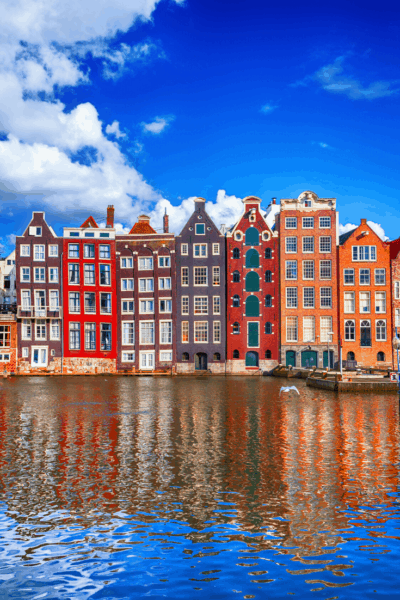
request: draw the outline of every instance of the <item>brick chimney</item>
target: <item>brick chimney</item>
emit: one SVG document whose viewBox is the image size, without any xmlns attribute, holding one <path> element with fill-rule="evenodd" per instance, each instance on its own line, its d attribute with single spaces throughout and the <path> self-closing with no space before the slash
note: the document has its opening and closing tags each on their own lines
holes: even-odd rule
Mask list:
<svg viewBox="0 0 400 600">
<path fill-rule="evenodd" d="M 113 228 L 114 226 L 114 207 L 113 205 L 109 205 L 107 208 L 107 216 L 106 227 L 109 228 Z"/>
<path fill-rule="evenodd" d="M 163 217 L 163 233 L 169 233 L 169 217 L 167 213 L 167 209 L 165 207 L 165 213 Z"/>
<path fill-rule="evenodd" d="M 361 224 L 366 224 L 367 222 L 367 220 L 365 219 L 361 219 Z"/>
<path fill-rule="evenodd" d="M 273 197 L 272 200 L 272 204 L 275 205 L 276 205 L 276 197 Z"/>
</svg>

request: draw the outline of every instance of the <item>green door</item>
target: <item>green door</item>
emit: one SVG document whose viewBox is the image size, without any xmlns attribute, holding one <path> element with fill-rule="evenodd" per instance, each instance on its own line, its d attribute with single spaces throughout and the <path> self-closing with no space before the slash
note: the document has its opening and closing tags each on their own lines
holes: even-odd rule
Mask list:
<svg viewBox="0 0 400 600">
<path fill-rule="evenodd" d="M 310 368 L 314 366 L 318 366 L 318 362 L 317 360 L 318 356 L 316 351 L 303 351 L 301 354 L 301 366 L 306 368 Z"/>
<path fill-rule="evenodd" d="M 259 323 L 257 322 L 251 322 L 249 323 L 248 324 L 248 347 L 258 347 L 259 345 Z"/>
<path fill-rule="evenodd" d="M 286 366 L 291 366 L 295 367 L 296 365 L 296 356 L 295 351 L 286 351 Z"/>
<path fill-rule="evenodd" d="M 259 244 L 259 234 L 258 230 L 254 227 L 251 227 L 246 230 L 245 235 L 245 245 L 248 246 L 258 246 Z"/>
<path fill-rule="evenodd" d="M 329 366 L 330 369 L 333 369 L 334 365 L 334 353 L 331 349 L 329 352 L 329 358 L 330 358 L 329 362 L 330 364 L 328 366 L 328 352 L 327 350 L 323 352 L 323 367 L 325 368 Z"/>
<path fill-rule="evenodd" d="M 246 300 L 246 305 L 245 312 L 246 316 L 254 317 L 258 317 L 259 315 L 259 300 L 257 296 L 248 296 Z"/>
<path fill-rule="evenodd" d="M 257 367 L 259 363 L 258 361 L 259 357 L 258 358 L 258 353 L 253 351 L 250 351 L 246 353 L 246 358 L 245 363 L 246 367 Z"/>
<path fill-rule="evenodd" d="M 247 273 L 246 278 L 245 287 L 246 291 L 254 292 L 255 291 L 259 291 L 260 288 L 259 283 L 259 276 L 256 272 L 252 271 Z"/>
<path fill-rule="evenodd" d="M 259 268 L 260 264 L 259 263 L 259 253 L 254 248 L 249 250 L 246 253 L 246 268 Z"/>
</svg>

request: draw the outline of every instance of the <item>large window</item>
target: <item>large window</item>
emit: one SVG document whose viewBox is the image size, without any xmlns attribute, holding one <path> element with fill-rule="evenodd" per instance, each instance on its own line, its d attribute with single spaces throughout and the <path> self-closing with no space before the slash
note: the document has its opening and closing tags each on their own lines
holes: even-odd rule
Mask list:
<svg viewBox="0 0 400 600">
<path fill-rule="evenodd" d="M 29 290 L 22 290 L 21 293 L 22 306 L 22 310 L 30 310 L 31 306 L 31 291 Z"/>
<path fill-rule="evenodd" d="M 386 341 L 386 321 L 384 320 L 379 320 L 377 321 L 376 322 L 376 340 L 379 341 Z"/>
<path fill-rule="evenodd" d="M 375 312 L 378 313 L 382 313 L 382 314 L 386 313 L 386 292 L 375 292 Z"/>
<path fill-rule="evenodd" d="M 69 346 L 70 350 L 79 350 L 80 348 L 80 323 L 78 322 L 71 322 L 69 325 Z"/>
<path fill-rule="evenodd" d="M 302 225 L 303 229 L 310 229 L 314 228 L 314 217 L 303 217 L 302 220 Z"/>
<path fill-rule="evenodd" d="M 371 347 L 372 343 L 371 336 L 371 324 L 369 320 L 363 320 L 362 322 L 361 320 L 360 331 L 361 335 L 360 344 L 363 347 Z"/>
<path fill-rule="evenodd" d="M 312 236 L 306 236 L 302 238 L 303 245 L 303 253 L 314 253 L 314 237 Z"/>
<path fill-rule="evenodd" d="M 124 291 L 130 291 L 134 289 L 134 279 L 132 278 L 122 278 L 121 281 L 121 290 Z M 138 280 L 141 281 L 148 281 L 146 280 Z M 139 291 L 145 291 L 143 290 L 139 289 L 141 290 Z M 153 281 L 152 279 L 149 281 Z"/>
<path fill-rule="evenodd" d="M 99 246 L 99 258 L 102 259 L 110 259 L 111 255 L 110 254 L 110 247 L 107 243 L 107 245 L 103 245 L 103 244 Z"/>
<path fill-rule="evenodd" d="M 75 264 L 71 263 L 68 266 L 69 279 L 69 283 L 74 284 L 78 284 L 80 283 L 79 274 L 79 264 Z"/>
<path fill-rule="evenodd" d="M 345 322 L 345 340 L 348 341 L 355 341 L 355 321 L 353 320 L 348 320 L 346 321 Z"/>
<path fill-rule="evenodd" d="M 376 246 L 352 246 L 352 261 L 376 261 Z"/>
<path fill-rule="evenodd" d="M 51 290 L 49 291 L 50 309 L 52 311 L 58 311 L 59 309 L 59 291 L 57 290 Z"/>
<path fill-rule="evenodd" d="M 207 257 L 208 252 L 207 251 L 207 246 L 209 246 L 205 243 L 201 243 L 203 244 L 194 244 L 193 249 L 193 256 L 197 258 L 203 258 Z"/>
<path fill-rule="evenodd" d="M 208 297 L 206 296 L 195 296 L 194 299 L 194 314 L 197 315 L 202 314 L 207 315 L 208 313 Z"/>
<path fill-rule="evenodd" d="M 355 311 L 355 292 L 353 291 L 347 291 L 349 292 L 344 292 L 344 313 L 354 313 Z"/>
<path fill-rule="evenodd" d="M 46 271 L 45 267 L 35 267 L 34 270 L 34 282 L 39 283 L 44 283 L 46 278 L 45 277 L 45 271 Z"/>
<path fill-rule="evenodd" d="M 354 285 L 355 283 L 355 273 L 354 269 L 344 269 L 344 285 Z"/>
<path fill-rule="evenodd" d="M 359 295 L 360 312 L 363 313 L 367 313 L 371 312 L 370 299 L 370 293 L 369 291 L 367 292 L 360 292 Z"/>
<path fill-rule="evenodd" d="M 34 260 L 37 261 L 44 261 L 45 259 L 45 246 L 43 245 L 34 245 Z"/>
<path fill-rule="evenodd" d="M 109 323 L 101 323 L 100 336 L 100 347 L 102 351 L 111 351 L 112 344 L 111 329 L 111 324 Z"/>
<path fill-rule="evenodd" d="M 194 324 L 194 340 L 195 342 L 199 342 L 208 343 L 208 322 L 206 321 L 195 321 Z"/>
<path fill-rule="evenodd" d="M 320 304 L 321 308 L 332 308 L 332 288 L 330 287 L 321 287 L 320 290 Z"/>
<path fill-rule="evenodd" d="M 138 259 L 138 269 L 141 270 L 153 270 L 153 258 L 151 257 L 142 257 Z"/>
<path fill-rule="evenodd" d="M 58 274 L 58 267 L 51 267 L 48 269 L 49 273 L 49 282 L 52 283 L 58 283 L 59 279 Z"/>
<path fill-rule="evenodd" d="M 286 279 L 289 280 L 296 280 L 297 278 L 297 261 L 293 260 L 289 261 L 286 261 L 285 266 Z"/>
<path fill-rule="evenodd" d="M 150 313 L 154 313 L 154 301 L 155 300 L 151 299 L 150 300 L 146 299 L 147 300 L 140 300 L 139 303 L 139 313 L 142 314 Z"/>
<path fill-rule="evenodd" d="M 84 264 L 84 281 L 85 285 L 94 285 L 95 283 L 95 265 L 93 264 Z"/>
<path fill-rule="evenodd" d="M 297 287 L 289 287 L 287 288 L 286 289 L 286 308 L 297 308 L 298 306 L 298 300 Z"/>
<path fill-rule="evenodd" d="M 71 258 L 79 258 L 79 244 L 69 244 L 68 247 L 68 257 Z"/>
<path fill-rule="evenodd" d="M 94 244 L 84 244 L 84 258 L 95 258 L 95 248 Z"/>
<path fill-rule="evenodd" d="M 111 283 L 111 275 L 110 271 L 111 267 L 109 264 L 100 264 L 100 285 L 110 285 Z"/>
<path fill-rule="evenodd" d="M 315 306 L 315 291 L 313 287 L 304 287 L 303 290 L 303 308 L 314 308 Z"/>
<path fill-rule="evenodd" d="M 332 277 L 332 261 L 330 260 L 321 260 L 320 263 L 320 279 L 325 280 L 330 280 Z"/>
<path fill-rule="evenodd" d="M 295 217 L 286 217 L 285 220 L 285 228 L 288 229 L 297 229 L 297 218 Z"/>
<path fill-rule="evenodd" d="M 78 292 L 69 292 L 69 312 L 72 313 L 80 313 L 80 293 Z"/>
<path fill-rule="evenodd" d="M 141 321 L 139 325 L 140 340 L 140 344 L 155 344 L 155 326 L 154 321 Z"/>
<path fill-rule="evenodd" d="M 321 343 L 325 343 L 332 342 L 332 335 L 328 335 L 332 332 L 332 317 L 330 316 L 323 316 L 321 317 L 320 318 L 320 341 Z"/>
<path fill-rule="evenodd" d="M 30 246 L 28 245 L 21 245 L 20 248 L 20 256 L 30 256 Z"/>
<path fill-rule="evenodd" d="M 85 350 L 96 350 L 96 324 L 94 323 L 85 323 Z"/>
<path fill-rule="evenodd" d="M 197 286 L 207 286 L 208 284 L 208 271 L 207 267 L 194 267 L 194 285 Z"/>
<path fill-rule="evenodd" d="M 321 236 L 319 240 L 319 249 L 320 253 L 331 253 L 331 237 L 329 236 Z"/>
<path fill-rule="evenodd" d="M 84 307 L 85 313 L 95 313 L 96 311 L 96 296 L 94 292 L 85 292 L 84 297 Z"/>
<path fill-rule="evenodd" d="M 307 317 L 303 317 L 303 342 L 306 343 L 310 343 L 315 342 L 315 317 L 313 316 L 305 316 Z"/>
<path fill-rule="evenodd" d="M 313 280 L 314 278 L 314 260 L 304 260 L 303 263 L 303 280 Z"/>
<path fill-rule="evenodd" d="M 360 269 L 359 271 L 360 285 L 370 285 L 370 269 Z"/>
<path fill-rule="evenodd" d="M 159 289 L 162 290 L 166 289 L 169 290 L 171 289 L 171 277 L 162 277 L 164 278 L 159 278 L 158 282 L 159 286 Z"/>
<path fill-rule="evenodd" d="M 139 292 L 150 292 L 154 291 L 154 279 L 152 278 L 143 278 L 139 279 Z M 129 288 L 130 287 L 126 288 L 129 289 Z M 134 287 L 130 288 L 133 289 L 133 288 Z"/>
<path fill-rule="evenodd" d="M 286 341 L 289 342 L 297 342 L 298 340 L 298 318 L 296 317 L 287 317 L 286 320 Z"/>
<path fill-rule="evenodd" d="M 122 324 L 122 345 L 134 345 L 134 322 L 132 321 L 123 321 Z"/>
<path fill-rule="evenodd" d="M 161 321 L 160 324 L 160 344 L 172 344 L 172 321 Z"/>
<path fill-rule="evenodd" d="M 11 327 L 10 325 L 0 325 L 0 348 L 10 347 L 10 343 Z"/>
<path fill-rule="evenodd" d="M 285 241 L 286 249 L 286 253 L 296 253 L 297 251 L 297 237 L 293 236 L 289 236 L 291 237 L 287 237 Z"/>
<path fill-rule="evenodd" d="M 326 217 L 324 216 L 319 218 L 319 227 L 322 228 L 331 228 L 331 217 Z"/>
<path fill-rule="evenodd" d="M 386 273 L 385 269 L 375 269 L 375 285 L 385 285 L 386 283 Z"/>
<path fill-rule="evenodd" d="M 100 312 L 103 314 L 110 314 L 111 312 L 111 293 L 100 293 Z"/>
</svg>

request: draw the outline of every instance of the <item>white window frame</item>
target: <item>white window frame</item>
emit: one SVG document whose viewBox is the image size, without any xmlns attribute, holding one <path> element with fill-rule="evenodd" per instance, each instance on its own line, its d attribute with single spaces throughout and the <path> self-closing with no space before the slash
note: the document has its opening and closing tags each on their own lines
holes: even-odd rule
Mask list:
<svg viewBox="0 0 400 600">
<path fill-rule="evenodd" d="M 221 285 L 221 271 L 219 266 L 213 266 L 212 269 L 212 285 L 215 287 L 217 287 Z"/>
<path fill-rule="evenodd" d="M 344 314 L 354 314 L 356 305 L 355 291 L 345 291 L 343 297 L 343 310 Z M 349 302 L 352 309 L 353 310 L 349 310 L 348 311 L 347 306 L 349 306 Z M 346 299 L 346 295 L 348 296 Z"/>
<path fill-rule="evenodd" d="M 296 287 L 291 287 L 287 286 L 286 289 L 285 297 L 286 301 L 286 308 L 291 309 L 297 309 L 298 307 L 298 288 Z M 295 293 L 291 299 L 290 297 L 290 293 L 288 292 L 293 292 L 295 289 Z M 291 301 L 295 300 L 295 305 L 291 305 Z"/>
<path fill-rule="evenodd" d="M 288 254 L 296 254 L 297 252 L 297 236 L 287 236 L 285 239 L 285 253 Z M 292 244 L 294 248 L 295 246 L 295 249 L 289 249 Z M 292 241 L 295 240 L 295 242 Z"/>
<path fill-rule="evenodd" d="M 345 319 L 344 324 L 344 340 L 347 341 L 356 341 L 356 324 L 355 319 Z M 350 331 L 348 336 L 346 329 L 346 324 L 348 323 L 352 323 L 353 331 L 353 336 L 350 335 Z"/>
<path fill-rule="evenodd" d="M 159 298 L 159 312 L 162 314 L 167 314 L 172 313 L 172 297 L 161 297 L 163 298 Z M 170 303 L 170 309 L 162 310 L 161 307 L 161 302 Z"/>
<path fill-rule="evenodd" d="M 155 325 L 155 321 L 154 319 L 152 320 L 140 320 L 139 323 L 139 344 L 142 345 L 147 345 L 151 346 L 155 345 L 155 332 L 156 330 Z M 152 324 L 152 330 L 153 336 L 152 335 L 153 342 L 143 341 L 142 334 L 142 326 L 146 324 Z"/>
<path fill-rule="evenodd" d="M 189 321 L 182 321 L 181 324 L 181 334 L 180 332 L 181 338 L 181 343 L 189 343 L 190 332 L 189 325 Z M 184 339 L 184 331 L 187 335 L 187 340 Z"/>
<path fill-rule="evenodd" d="M 50 332 L 50 340 L 60 340 L 61 328 L 61 320 L 59 319 L 51 319 L 50 322 L 49 326 Z M 58 323 L 58 335 L 54 335 L 53 332 L 53 326 L 56 324 L 54 323 Z"/>
<path fill-rule="evenodd" d="M 220 244 L 218 243 L 212 243 L 212 254 L 215 255 L 220 255 Z"/>
<path fill-rule="evenodd" d="M 315 250 L 315 240 L 314 236 L 303 236 L 302 239 L 302 250 L 303 254 L 309 253 L 310 254 L 314 254 Z M 312 240 L 311 242 L 310 244 L 310 240 Z"/>
<path fill-rule="evenodd" d="M 46 268 L 44 267 L 33 267 L 34 277 L 34 283 L 46 283 Z M 37 271 L 38 272 L 41 274 L 43 274 L 43 279 L 39 277 L 38 279 L 37 275 Z"/>
<path fill-rule="evenodd" d="M 154 278 L 139 278 L 139 293 L 145 293 L 154 292 Z M 145 286 L 144 284 L 145 289 L 140 289 L 143 281 L 145 282 Z M 151 281 L 151 284 L 147 283 Z"/>
<path fill-rule="evenodd" d="M 54 244 L 50 244 L 52 245 L 49 245 L 49 251 L 48 256 L 51 257 L 58 257 L 58 245 Z"/>
<path fill-rule="evenodd" d="M 319 228 L 322 229 L 331 229 L 331 217 L 327 216 L 320 216 L 319 219 Z M 329 225 L 323 225 L 322 223 L 323 219 L 329 220 Z"/>
<path fill-rule="evenodd" d="M 221 313 L 221 297 L 219 296 L 213 296 L 213 314 L 216 315 L 220 315 Z"/>
<path fill-rule="evenodd" d="M 307 286 L 303 287 L 303 309 L 315 309 L 315 287 L 310 287 Z M 312 299 L 312 305 L 308 305 L 306 307 L 306 297 L 309 293 L 310 294 L 310 298 L 307 298 L 307 304 L 309 303 L 310 299 Z"/>
<path fill-rule="evenodd" d="M 121 278 L 121 291 L 133 291 L 134 289 L 134 278 Z"/>
<path fill-rule="evenodd" d="M 382 342 L 387 341 L 387 323 L 386 319 L 377 319 L 375 322 L 375 340 L 378 342 Z M 380 338 L 378 338 L 378 324 L 380 321 L 384 322 L 385 328 L 385 333 L 384 337 Z"/>
<path fill-rule="evenodd" d="M 48 363 L 48 346 L 42 346 L 35 345 L 31 346 L 31 366 L 34 367 L 47 367 Z M 46 360 L 43 362 L 34 363 L 34 352 L 37 350 L 40 354 L 40 351 L 45 351 Z"/>
<path fill-rule="evenodd" d="M 120 257 L 120 267 L 123 268 L 128 268 L 132 269 L 133 267 L 133 259 L 132 257 L 128 257 L 124 256 L 126 257 Z M 126 263 L 124 265 L 123 262 L 124 260 L 125 262 Z M 130 264 L 126 264 L 127 263 L 129 263 L 130 261 Z"/>
<path fill-rule="evenodd" d="M 319 261 L 320 270 L 319 274 L 322 281 L 328 281 L 332 280 L 332 260 L 330 259 L 323 259 Z M 327 265 L 322 266 L 324 265 L 321 263 L 329 263 L 329 268 L 330 276 L 328 277 L 323 276 L 322 273 L 322 269 L 325 268 L 326 270 L 327 266 Z"/>
<path fill-rule="evenodd" d="M 34 261 L 40 262 L 44 262 L 46 259 L 45 254 L 45 244 L 34 244 Z M 41 253 L 41 251 L 39 254 L 38 248 L 43 248 L 43 258 L 38 258 L 38 255 L 42 254 Z"/>
<path fill-rule="evenodd" d="M 378 290 L 380 291 L 375 291 L 375 313 L 380 315 L 382 314 L 386 314 L 387 308 L 387 306 L 386 291 L 382 291 Z M 382 303 L 383 308 L 382 312 L 381 310 L 377 310 L 379 305 L 378 306 L 378 295 L 382 295 L 382 300 L 379 301 L 380 302 Z"/>
<path fill-rule="evenodd" d="M 135 331 L 134 320 L 125 320 L 121 321 L 121 345 L 124 346 L 134 346 L 135 344 Z M 126 332 L 124 329 L 128 326 L 129 331 L 128 332 L 128 340 L 130 339 L 133 341 L 126 341 Z"/>
<path fill-rule="evenodd" d="M 302 229 L 314 229 L 314 217 L 308 216 L 303 216 L 302 219 Z M 308 222 L 312 222 L 312 225 L 307 224 Z"/>
<path fill-rule="evenodd" d="M 331 254 L 332 252 L 332 237 L 330 236 L 320 236 L 319 239 L 319 252 L 323 254 Z M 329 241 L 329 249 L 327 249 L 328 246 L 326 245 L 328 239 Z M 324 248 L 325 245 L 325 250 Z"/>
<path fill-rule="evenodd" d="M 198 259 L 208 258 L 208 244 L 206 243 L 194 243 L 193 246 L 193 258 Z M 199 250 L 199 254 L 196 254 L 196 249 L 198 248 Z"/>
<path fill-rule="evenodd" d="M 161 290 L 171 290 L 172 288 L 172 278 L 170 277 L 159 277 L 158 280 L 158 289 Z"/>
<path fill-rule="evenodd" d="M 333 331 L 332 330 L 332 325 L 333 321 L 332 316 L 328 315 L 324 316 L 320 316 L 320 343 L 331 343 L 332 341 L 333 336 L 328 334 Z M 328 321 L 328 326 L 323 325 L 324 319 L 327 323 Z"/>
<path fill-rule="evenodd" d="M 170 350 L 164 349 L 159 351 L 159 358 L 160 362 L 172 362 L 173 358 L 173 353 L 172 349 Z M 163 355 L 165 355 L 169 354 L 169 358 L 165 358 L 165 356 L 163 358 Z"/>
<path fill-rule="evenodd" d="M 208 296 L 194 296 L 193 299 L 193 314 L 197 316 L 198 315 L 207 315 L 209 314 L 208 299 L 209 301 Z M 201 308 L 201 312 L 196 312 L 196 302 L 201 304 L 202 305 L 203 305 L 205 300 L 206 310 L 207 311 L 203 311 Z"/>
<path fill-rule="evenodd" d="M 30 250 L 31 248 L 29 244 L 21 244 L 20 249 L 20 256 L 23 257 L 30 257 Z"/>
<path fill-rule="evenodd" d="M 172 320 L 160 320 L 159 325 L 159 344 L 162 345 L 167 345 L 171 346 L 172 345 L 173 335 L 173 324 Z M 168 339 L 167 341 L 163 341 L 163 336 L 164 334 L 162 330 L 163 330 L 163 325 L 166 325 L 164 324 L 168 324 L 169 331 L 167 332 L 168 334 Z"/>
<path fill-rule="evenodd" d="M 208 285 L 208 267 L 206 266 L 194 266 L 193 269 L 193 286 L 196 287 L 207 287 Z M 198 271 L 201 270 L 205 272 L 205 283 L 196 283 L 196 271 Z M 203 278 L 204 274 L 200 277 Z"/>
<path fill-rule="evenodd" d="M 193 324 L 193 333 L 194 337 L 193 339 L 194 343 L 201 343 L 206 344 L 204 343 L 209 343 L 209 325 L 207 320 L 203 320 L 201 321 L 194 321 Z M 196 340 L 196 327 L 199 326 L 204 327 L 204 331 L 206 334 L 206 339 L 204 340 Z"/>
<path fill-rule="evenodd" d="M 155 310 L 155 307 L 154 298 L 141 298 L 139 301 L 139 314 L 154 314 Z M 149 308 L 148 306 L 151 302 L 151 306 Z M 144 306 L 144 311 L 143 308 L 143 304 Z"/>
<path fill-rule="evenodd" d="M 182 243 L 181 246 L 181 255 L 188 255 L 189 253 L 189 247 L 188 243 Z"/>
<path fill-rule="evenodd" d="M 59 272 L 58 267 L 48 267 L 48 282 L 51 283 L 59 283 Z M 56 278 L 54 278 L 54 273 L 56 276 Z M 52 277 L 52 273 L 53 271 L 53 275 Z"/>
<path fill-rule="evenodd" d="M 333 306 L 333 288 L 330 286 L 321 286 L 320 289 L 320 308 L 324 310 L 331 310 Z M 328 305 L 324 305 L 323 303 L 323 293 L 322 295 L 323 290 L 330 290 L 330 294 L 326 296 L 324 296 L 324 298 L 330 298 L 330 304 Z"/>
<path fill-rule="evenodd" d="M 285 280 L 292 281 L 297 281 L 298 277 L 298 261 L 296 260 L 286 260 L 285 263 Z M 289 269 L 289 263 L 293 263 L 295 266 L 295 277 L 288 277 Z M 292 272 L 293 266 L 293 264 L 290 268 Z"/>
<path fill-rule="evenodd" d="M 21 324 L 21 339 L 24 340 L 32 340 L 32 319 L 27 318 L 29 319 L 22 319 Z M 29 327 L 29 336 L 27 333 Z"/>
<path fill-rule="evenodd" d="M 315 316 L 303 316 L 303 343 L 314 343 L 315 341 L 316 328 L 315 325 Z M 306 333 L 305 333 L 307 329 L 311 332 L 310 333 L 307 338 Z"/>
<path fill-rule="evenodd" d="M 171 259 L 170 255 L 161 255 L 163 256 L 158 256 L 158 267 L 161 268 L 170 268 L 171 266 Z M 168 263 L 169 264 L 160 264 L 164 261 Z"/>
<path fill-rule="evenodd" d="M 30 267 L 20 267 L 20 282 L 23 283 L 30 283 L 31 279 L 31 271 Z M 24 279 L 23 271 L 26 270 L 27 270 L 28 279 Z"/>
<path fill-rule="evenodd" d="M 148 370 L 150 371 L 155 369 L 155 351 L 149 351 L 145 350 L 147 351 L 140 351 L 139 354 L 139 369 L 142 370 Z M 144 365 L 142 359 L 143 355 L 147 357 L 152 356 L 152 363 L 154 364 L 150 365 L 148 364 Z M 146 362 L 147 364 L 147 360 L 146 358 Z"/>
<path fill-rule="evenodd" d="M 126 298 L 122 298 L 121 303 L 121 314 L 134 314 L 134 302 L 133 298 L 131 299 Z M 124 303 L 128 303 L 128 310 L 124 310 Z M 129 309 L 129 303 L 132 303 L 132 311 L 130 310 Z"/>
<path fill-rule="evenodd" d="M 371 292 L 369 291 L 360 291 L 359 294 L 359 313 L 362 315 L 371 313 Z M 367 310 L 362 309 L 362 302 L 361 298 L 362 294 L 365 294 L 367 299 L 368 299 Z"/>
<path fill-rule="evenodd" d="M 183 267 L 181 267 L 181 285 L 182 287 L 186 287 L 189 286 L 189 267 L 185 266 Z"/>
<path fill-rule="evenodd" d="M 138 270 L 142 271 L 146 270 L 150 270 L 150 271 L 154 270 L 154 261 L 153 257 L 145 256 L 138 258 Z M 151 266 L 147 266 L 148 263 Z M 146 262 L 149 261 L 149 263 Z M 140 266 L 143 265 L 145 266 Z"/>
<path fill-rule="evenodd" d="M 133 362 L 131 363 L 135 362 L 135 351 L 122 351 L 121 354 L 121 362 L 126 363 Z"/>
<path fill-rule="evenodd" d="M 315 261 L 312 259 L 302 260 L 302 277 L 304 281 L 314 281 L 315 279 Z M 310 266 L 312 263 L 312 277 L 310 277 L 306 276 L 306 271 Z"/>
<path fill-rule="evenodd" d="M 343 284 L 346 286 L 354 286 L 355 284 L 355 269 L 353 268 L 347 268 L 343 269 Z M 352 272 L 353 280 L 351 283 L 346 282 L 346 272 Z"/>
<path fill-rule="evenodd" d="M 362 286 L 370 286 L 371 284 L 371 269 L 369 268 L 360 268 L 359 271 L 359 285 Z M 367 282 L 362 282 L 361 279 L 361 271 L 365 271 L 368 272 L 368 278 Z"/>
<path fill-rule="evenodd" d="M 206 227 L 205 223 L 196 223 L 195 226 L 195 235 L 205 235 L 206 233 Z M 198 231 L 199 227 L 203 226 L 204 230 L 205 231 L 201 232 Z"/>
<path fill-rule="evenodd" d="M 189 315 L 189 309 L 190 311 L 189 302 L 189 296 L 182 296 L 181 299 L 181 314 L 184 315 Z"/>
<path fill-rule="evenodd" d="M 385 286 L 386 284 L 386 269 L 384 268 L 375 268 L 374 271 L 374 281 L 376 286 Z M 377 271 L 383 271 L 384 275 L 384 279 L 383 283 L 378 283 L 377 280 Z"/>
<path fill-rule="evenodd" d="M 45 318 L 35 319 L 34 324 L 35 340 L 40 341 L 46 341 L 47 339 L 47 325 L 46 320 Z M 40 334 L 38 337 L 38 327 L 45 328 L 40 330 L 42 334 L 43 330 L 44 332 L 44 337 Z"/>
<path fill-rule="evenodd" d="M 377 249 L 376 245 L 370 245 L 372 246 L 367 245 L 363 245 L 357 246 L 359 245 L 355 245 L 353 246 L 352 247 L 352 262 L 376 262 L 377 260 Z M 360 258 L 360 254 L 365 254 L 365 249 L 362 253 L 360 248 L 368 248 L 369 257 L 368 259 L 364 258 Z M 371 258 L 372 254 L 374 254 L 374 258 Z M 356 258 L 354 257 L 355 255 L 356 253 Z M 356 249 L 356 252 L 353 251 Z"/>
<path fill-rule="evenodd" d="M 93 315 L 91 314 L 96 314 L 97 308 L 96 293 L 93 291 L 87 292 L 89 291 L 85 291 L 84 294 L 83 302 L 84 314 L 88 314 Z M 94 306 L 94 310 L 87 310 L 86 303 L 86 296 L 89 294 L 93 294 L 95 299 Z"/>
<path fill-rule="evenodd" d="M 221 332 L 221 321 L 213 321 L 213 343 L 216 344 L 222 343 L 221 342 L 222 337 Z"/>
<path fill-rule="evenodd" d="M 297 217 L 285 217 L 285 229 L 297 229 Z M 294 219 L 294 226 L 289 224 L 290 221 L 292 221 L 292 223 Z"/>
</svg>

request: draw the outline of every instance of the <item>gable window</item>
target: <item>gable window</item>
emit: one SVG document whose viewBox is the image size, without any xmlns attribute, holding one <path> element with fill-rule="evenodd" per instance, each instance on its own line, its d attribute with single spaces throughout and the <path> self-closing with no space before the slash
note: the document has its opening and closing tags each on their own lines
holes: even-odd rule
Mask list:
<svg viewBox="0 0 400 600">
<path fill-rule="evenodd" d="M 376 246 L 352 246 L 352 261 L 376 261 Z"/>
<path fill-rule="evenodd" d="M 69 325 L 69 346 L 70 350 L 79 350 L 80 348 L 80 323 L 78 322 L 71 322 Z"/>
<path fill-rule="evenodd" d="M 195 228 L 195 234 L 198 235 L 205 235 L 205 224 L 203 223 L 196 223 Z"/>
</svg>

